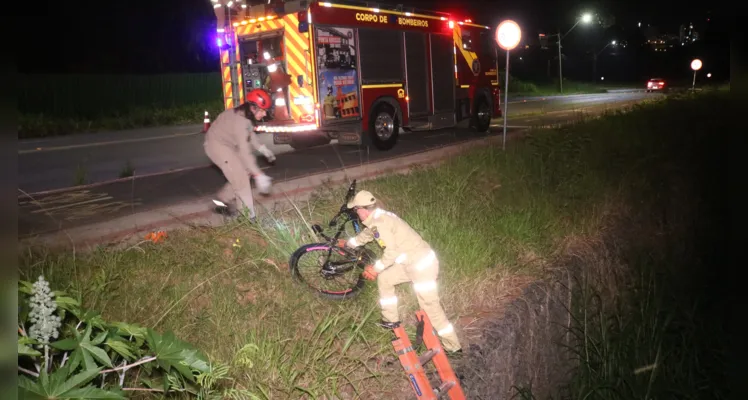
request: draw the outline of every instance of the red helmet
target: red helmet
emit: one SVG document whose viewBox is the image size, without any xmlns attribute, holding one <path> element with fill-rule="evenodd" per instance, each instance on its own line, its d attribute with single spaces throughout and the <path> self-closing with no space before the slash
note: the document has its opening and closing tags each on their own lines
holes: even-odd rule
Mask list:
<svg viewBox="0 0 748 400">
<path fill-rule="evenodd" d="M 253 104 L 264 110 L 270 109 L 271 105 L 271 99 L 269 95 L 264 90 L 260 89 L 254 89 L 247 93 L 245 99 L 247 103 Z"/>
</svg>

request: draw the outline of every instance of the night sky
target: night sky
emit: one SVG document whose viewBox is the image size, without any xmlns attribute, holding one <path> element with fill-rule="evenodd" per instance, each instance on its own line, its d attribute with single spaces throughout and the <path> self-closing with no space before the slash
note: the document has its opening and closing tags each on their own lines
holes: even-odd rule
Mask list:
<svg viewBox="0 0 748 400">
<path fill-rule="evenodd" d="M 22 46 L 18 68 L 20 73 L 155 73 L 216 71 L 218 67 L 217 55 L 210 36 L 215 30 L 215 19 L 209 0 L 159 0 L 106 1 L 80 0 L 74 3 L 58 1 L 39 8 L 36 18 L 47 19 L 41 30 L 48 35 L 42 45 L 43 62 L 39 62 L 39 53 L 35 46 Z M 461 14 L 477 23 L 494 25 L 504 18 L 513 18 L 522 26 L 524 36 L 529 39 L 541 32 L 552 32 L 559 28 L 565 31 L 574 24 L 574 17 L 587 10 L 596 12 L 604 18 L 609 27 L 579 27 L 571 34 L 567 46 L 596 47 L 595 41 L 605 41 L 609 31 L 634 31 L 638 21 L 660 27 L 660 31 L 676 33 L 681 23 L 704 20 L 709 13 L 708 9 L 684 5 L 675 9 L 667 5 L 674 3 L 637 0 L 622 1 L 538 0 L 526 0 L 511 2 L 491 2 L 446 0 L 438 2 L 421 0 L 409 0 L 405 5 Z"/>
</svg>

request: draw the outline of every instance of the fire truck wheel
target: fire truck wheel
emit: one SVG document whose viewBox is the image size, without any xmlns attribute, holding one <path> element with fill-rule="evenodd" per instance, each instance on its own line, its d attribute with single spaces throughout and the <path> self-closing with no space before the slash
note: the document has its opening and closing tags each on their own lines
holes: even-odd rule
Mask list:
<svg viewBox="0 0 748 400">
<path fill-rule="evenodd" d="M 380 150 L 389 150 L 396 144 L 399 134 L 399 125 L 394 108 L 389 103 L 381 103 L 374 108 L 369 121 L 369 131 L 371 140 L 374 146 Z"/>
<path fill-rule="evenodd" d="M 474 116 L 472 123 L 476 130 L 478 132 L 482 133 L 488 131 L 491 121 L 491 107 L 488 101 L 485 96 L 480 96 L 477 100 L 475 107 L 475 111 Z"/>
</svg>

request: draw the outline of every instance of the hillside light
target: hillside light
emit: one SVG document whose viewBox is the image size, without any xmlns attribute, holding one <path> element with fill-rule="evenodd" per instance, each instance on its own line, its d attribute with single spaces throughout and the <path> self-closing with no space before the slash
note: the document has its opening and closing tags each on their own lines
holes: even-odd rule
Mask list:
<svg viewBox="0 0 748 400">
<path fill-rule="evenodd" d="M 508 98 L 509 76 L 509 66 L 510 50 L 514 49 L 521 41 L 521 30 L 518 24 L 511 20 L 504 20 L 497 26 L 495 38 L 498 45 L 507 52 L 506 58 L 505 79 L 504 90 L 505 94 L 505 98 L 503 114 L 503 138 L 502 149 L 505 149 L 506 136 L 508 113 Z"/>
</svg>

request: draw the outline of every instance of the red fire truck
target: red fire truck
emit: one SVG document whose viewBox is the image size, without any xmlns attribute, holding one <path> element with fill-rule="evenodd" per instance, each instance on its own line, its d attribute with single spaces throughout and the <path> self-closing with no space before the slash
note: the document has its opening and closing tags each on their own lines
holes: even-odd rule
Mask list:
<svg viewBox="0 0 748 400">
<path fill-rule="evenodd" d="M 287 1 L 251 6 L 238 1 L 212 0 L 217 17 L 226 109 L 243 102 L 245 92 L 259 87 L 269 91 L 274 99 L 273 119 L 257 126 L 258 132 L 272 132 L 276 144 L 298 144 L 310 138 L 337 139 L 340 144 L 370 143 L 383 151 L 396 145 L 400 131 L 414 131 L 454 127 L 462 120 L 469 119 L 469 125 L 479 131 L 489 130 L 491 118 L 501 115 L 495 44 L 491 28 L 444 13 L 420 11 L 399 6 L 374 8 L 349 2 Z"/>
</svg>

